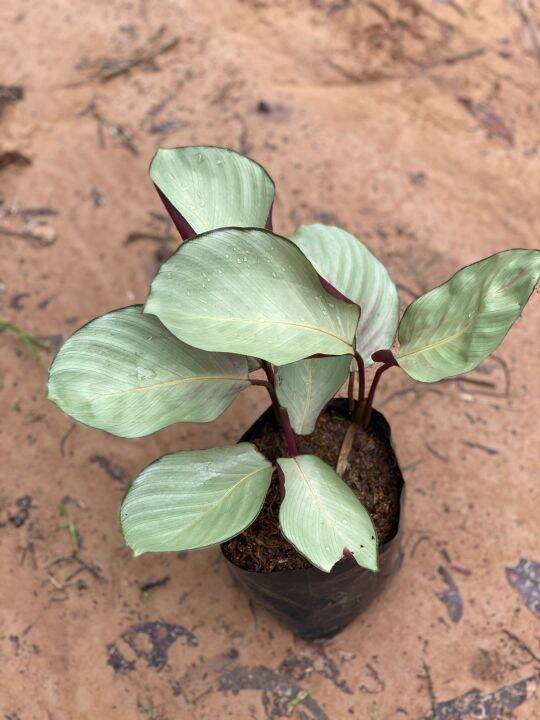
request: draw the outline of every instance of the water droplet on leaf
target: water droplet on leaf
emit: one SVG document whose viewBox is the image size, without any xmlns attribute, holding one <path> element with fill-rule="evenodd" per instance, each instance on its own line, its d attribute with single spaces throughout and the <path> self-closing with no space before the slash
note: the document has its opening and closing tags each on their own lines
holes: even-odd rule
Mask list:
<svg viewBox="0 0 540 720">
<path fill-rule="evenodd" d="M 144 367 L 137 367 L 137 376 L 139 381 L 149 380 L 156 376 L 156 371 L 150 368 Z"/>
</svg>

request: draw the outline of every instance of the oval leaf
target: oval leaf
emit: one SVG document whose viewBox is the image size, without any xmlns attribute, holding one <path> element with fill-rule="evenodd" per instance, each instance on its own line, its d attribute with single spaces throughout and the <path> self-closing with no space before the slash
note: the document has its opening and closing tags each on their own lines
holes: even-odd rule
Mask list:
<svg viewBox="0 0 540 720">
<path fill-rule="evenodd" d="M 430 291 L 413 302 L 406 310 L 400 322 L 398 333 L 400 348 L 396 355 L 399 364 L 410 377 L 423 382 L 432 382 L 472 370 L 497 348 L 522 310 L 539 279 L 540 269 L 540 251 L 515 249 L 498 253 L 462 269 L 444 284 Z"/>
<path fill-rule="evenodd" d="M 366 366 L 373 364 L 372 353 L 378 350 L 390 348 L 396 333 L 399 317 L 399 300 L 397 290 L 385 267 L 368 249 L 361 241 L 351 234 L 337 227 L 318 224 L 300 226 L 291 239 L 301 249 L 320 275 L 343 295 L 361 308 L 361 316 L 357 331 L 357 350 L 362 357 Z"/>
<path fill-rule="evenodd" d="M 320 413 L 329 400 L 333 397 L 347 379 L 351 363 L 351 356 L 344 356 L 307 359 L 281 366 L 276 368 L 276 391 L 279 402 L 288 412 L 293 430 L 298 434 L 305 435 L 313 432 Z"/>
<path fill-rule="evenodd" d="M 319 353 L 331 355 L 352 354 L 352 345 L 359 314 L 357 307 L 335 299 L 324 291 L 313 267 L 293 243 L 268 231 L 256 229 L 225 228 L 201 235 L 182 245 L 170 259 L 164 263 L 152 284 L 145 311 L 154 314 L 178 337 L 191 345 L 208 350 L 217 350 L 249 355 L 280 365 Z"/>
<path fill-rule="evenodd" d="M 142 306 L 133 306 L 112 312 L 91 321 L 65 342 L 51 366 L 48 397 L 64 411 L 78 421 L 123 437 L 141 437 L 176 422 L 207 422 L 214 419 L 229 406 L 238 392 L 249 385 L 246 357 L 222 353 L 208 353 L 189 346 L 177 339 L 155 317 L 142 314 Z"/>
<path fill-rule="evenodd" d="M 274 195 L 274 183 L 264 169 L 258 163 L 231 150 L 217 147 L 196 147 L 162 148 L 157 151 L 150 166 L 150 175 L 184 239 L 216 228 L 233 226 L 248 227 L 265 227 L 269 221 Z M 166 201 L 173 205 L 171 210 Z"/>
<path fill-rule="evenodd" d="M 330 466 L 314 455 L 303 455 L 298 457 L 277 460 L 285 479 L 285 496 L 280 508 L 279 519 L 284 536 L 314 565 L 327 573 L 349 550 L 358 564 L 373 571 L 377 570 L 377 543 L 375 530 L 369 514 L 352 491 Z"/>
<path fill-rule="evenodd" d="M 166 455 L 143 470 L 135 480 L 124 498 L 120 512 L 120 521 L 126 544 L 138 555 L 147 552 L 179 551 L 204 547 L 223 542 L 241 532 L 255 519 L 261 508 L 270 483 L 273 467 L 250 443 L 242 443 L 232 447 L 220 447 L 202 451 L 187 451 Z"/>
</svg>

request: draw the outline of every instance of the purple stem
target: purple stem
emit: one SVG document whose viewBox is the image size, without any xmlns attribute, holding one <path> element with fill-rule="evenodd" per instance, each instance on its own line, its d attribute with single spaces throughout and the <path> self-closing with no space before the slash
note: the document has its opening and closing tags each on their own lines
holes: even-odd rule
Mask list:
<svg viewBox="0 0 540 720">
<path fill-rule="evenodd" d="M 262 364 L 263 368 L 268 379 L 268 381 L 274 388 L 275 386 L 275 376 L 274 371 L 272 365 L 268 362 L 263 360 Z"/>
<path fill-rule="evenodd" d="M 357 361 L 358 367 L 359 378 L 358 399 L 359 404 L 362 405 L 365 397 L 365 367 L 364 362 L 361 356 L 358 352 L 355 352 L 355 357 Z"/>
<path fill-rule="evenodd" d="M 292 458 L 298 456 L 298 451 L 294 434 L 291 426 L 289 417 L 286 409 L 282 408 L 281 409 L 283 420 L 283 428 L 289 454 Z"/>
<path fill-rule="evenodd" d="M 295 438 L 287 411 L 280 406 L 273 384 L 266 380 L 250 379 L 250 383 L 253 385 L 265 387 L 270 395 L 278 423 L 283 431 L 289 453 L 292 458 L 298 455 L 298 451 Z"/>
<path fill-rule="evenodd" d="M 354 371 L 349 372 L 348 393 L 348 407 L 350 416 L 352 417 L 354 410 L 355 401 L 354 398 Z"/>
<path fill-rule="evenodd" d="M 363 413 L 363 428 L 368 428 L 371 418 L 373 402 L 376 390 L 381 376 L 386 370 L 394 366 L 394 364 L 382 364 L 377 370 L 374 376 L 364 408 Z"/>
</svg>

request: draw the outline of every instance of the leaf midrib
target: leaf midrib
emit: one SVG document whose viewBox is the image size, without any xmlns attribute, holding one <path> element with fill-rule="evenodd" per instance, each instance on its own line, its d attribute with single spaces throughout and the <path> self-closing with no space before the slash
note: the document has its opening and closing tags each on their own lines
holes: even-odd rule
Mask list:
<svg viewBox="0 0 540 720">
<path fill-rule="evenodd" d="M 210 507 L 205 511 L 199 515 L 190 523 L 182 528 L 180 532 L 183 533 L 196 525 L 207 515 L 215 510 L 236 488 L 254 475 L 269 469 L 266 467 L 260 467 L 248 474 L 244 476 L 233 485 Z"/>
<path fill-rule="evenodd" d="M 477 307 L 475 311 L 471 315 L 466 325 L 461 330 L 454 334 L 436 342 L 418 349 L 412 350 L 409 352 L 401 354 L 398 352 L 397 357 L 402 358 L 428 351 L 441 345 L 448 343 L 464 334 L 481 313 L 482 308 Z M 517 280 L 527 274 L 528 270 L 526 269 L 521 271 L 511 279 L 511 281 L 492 290 L 489 287 L 482 301 L 482 305 L 485 307 L 491 297 L 505 293 L 511 286 L 516 284 Z"/>
<path fill-rule="evenodd" d="M 347 348 L 352 350 L 352 343 L 350 343 L 344 338 L 320 327 L 299 323 L 295 323 L 283 320 L 264 320 L 240 318 L 235 318 L 215 316 L 205 315 L 200 316 L 196 315 L 185 315 L 183 319 L 223 322 L 235 322 L 247 324 L 274 325 L 284 325 L 288 327 L 297 327 L 323 334 L 333 338 L 344 344 Z"/>
<path fill-rule="evenodd" d="M 300 473 L 306 484 L 309 490 L 315 499 L 316 503 L 321 506 L 321 515 L 324 515 L 327 519 L 327 523 L 332 529 L 337 536 L 339 528 L 336 529 L 336 524 L 331 517 L 326 511 L 324 504 L 319 498 L 310 481 L 303 469 L 301 464 L 297 458 L 293 458 L 294 461 L 298 468 Z"/>
<path fill-rule="evenodd" d="M 472 313 L 466 325 L 461 329 L 459 331 L 436 342 L 422 347 L 418 349 L 414 349 L 406 353 L 397 352 L 397 358 L 402 358 L 421 353 L 426 352 L 439 346 L 448 343 L 464 334 L 474 322 L 480 313 L 478 309 L 476 312 Z"/>
<path fill-rule="evenodd" d="M 110 393 L 100 395 L 96 395 L 96 397 L 105 398 L 128 394 L 134 392 L 138 392 L 148 390 L 153 390 L 173 385 L 179 385 L 194 382 L 223 381 L 228 381 L 245 382 L 249 384 L 249 380 L 246 378 L 235 376 L 195 376 L 193 377 L 173 380 L 146 386 L 140 386 L 128 388 Z M 74 398 L 79 396 L 70 396 Z"/>
</svg>

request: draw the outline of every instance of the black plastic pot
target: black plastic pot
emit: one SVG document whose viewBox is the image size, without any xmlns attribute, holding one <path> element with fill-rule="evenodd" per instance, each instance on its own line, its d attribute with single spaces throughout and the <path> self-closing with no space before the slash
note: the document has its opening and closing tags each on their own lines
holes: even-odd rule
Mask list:
<svg viewBox="0 0 540 720">
<path fill-rule="evenodd" d="M 266 573 L 247 571 L 237 566 L 224 556 L 233 576 L 253 601 L 261 605 L 286 625 L 297 635 L 308 640 L 329 638 L 338 633 L 370 605 L 381 592 L 402 564 L 401 533 L 405 493 L 403 478 L 399 470 L 400 484 L 400 514 L 394 536 L 387 542 L 379 547 L 379 571 L 375 573 L 361 568 L 353 559 L 343 559 L 336 564 L 329 574 L 314 567 L 297 570 L 285 570 Z M 386 444 L 390 453 L 395 456 L 391 441 L 390 426 L 382 414 L 374 409 L 370 425 L 381 440 Z M 250 441 L 261 435 L 262 429 L 274 418 L 270 407 L 242 437 L 240 441 Z M 341 398 L 332 400 L 329 407 L 347 417 L 347 401 Z"/>
</svg>

